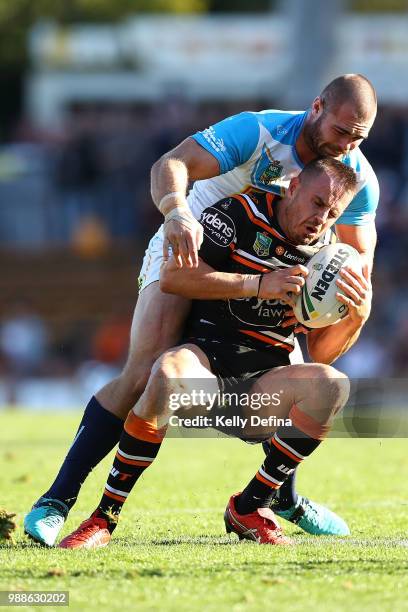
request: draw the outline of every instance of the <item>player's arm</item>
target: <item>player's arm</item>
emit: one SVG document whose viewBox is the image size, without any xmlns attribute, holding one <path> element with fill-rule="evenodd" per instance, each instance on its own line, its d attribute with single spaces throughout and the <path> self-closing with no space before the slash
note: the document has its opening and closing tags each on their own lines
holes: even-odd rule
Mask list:
<svg viewBox="0 0 408 612">
<path fill-rule="evenodd" d="M 370 278 L 373 266 L 375 248 L 377 240 L 377 234 L 374 220 L 365 225 L 336 225 L 336 234 L 340 242 L 346 243 L 354 247 L 360 254 L 363 260 L 362 267 L 365 278 Z"/>
<path fill-rule="evenodd" d="M 348 267 L 344 267 L 340 272 L 342 279 L 337 281 L 339 292 L 335 295 L 339 301 L 348 306 L 348 315 L 335 324 L 324 328 L 311 331 L 307 336 L 307 344 L 309 355 L 315 362 L 328 364 L 332 363 L 351 348 L 358 338 L 364 325 L 370 314 L 372 296 L 371 283 L 364 276 Z"/>
<path fill-rule="evenodd" d="M 243 113 L 220 122 L 184 141 L 174 149 L 164 155 L 153 165 L 151 173 L 151 190 L 153 201 L 165 217 L 163 255 L 166 260 L 168 256 L 168 246 L 171 245 L 177 263 L 181 268 L 183 261 L 189 266 L 198 265 L 198 250 L 202 241 L 202 229 L 191 213 L 186 198 L 186 194 L 189 181 L 207 179 L 228 171 L 248 160 L 255 148 L 259 137 L 259 127 L 256 119 L 252 113 Z"/>
<path fill-rule="evenodd" d="M 304 283 L 304 278 L 308 272 L 306 266 L 297 265 L 274 271 L 264 275 L 256 274 L 246 274 L 223 272 L 219 272 L 199 257 L 198 268 L 179 269 L 173 258 L 162 264 L 160 276 L 160 288 L 162 292 L 176 294 L 191 299 L 236 299 L 250 297 L 257 297 L 261 299 L 280 299 L 293 306 L 294 302 L 293 294 L 298 295 Z"/>
<path fill-rule="evenodd" d="M 198 222 L 191 213 L 186 198 L 189 181 L 213 177 L 220 173 L 219 163 L 215 157 L 201 146 L 192 138 L 187 138 L 174 149 L 161 157 L 153 166 L 151 172 L 151 193 L 154 202 L 165 218 L 163 256 L 167 260 L 169 244 L 171 245 L 176 264 L 181 267 L 184 261 L 189 267 L 198 265 L 197 253 L 202 241 L 202 228 Z"/>
<path fill-rule="evenodd" d="M 191 299 L 223 299 L 249 297 L 257 296 L 260 277 L 260 275 L 253 274 L 239 274 L 216 271 L 213 267 L 209 265 L 199 256 L 198 268 L 179 269 L 173 257 L 162 265 L 160 276 L 160 288 L 162 292 L 176 294 Z"/>
</svg>

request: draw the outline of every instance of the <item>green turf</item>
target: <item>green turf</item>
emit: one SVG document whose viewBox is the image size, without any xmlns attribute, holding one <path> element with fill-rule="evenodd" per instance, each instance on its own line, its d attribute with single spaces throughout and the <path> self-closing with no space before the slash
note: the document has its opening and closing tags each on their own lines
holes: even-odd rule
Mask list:
<svg viewBox="0 0 408 612">
<path fill-rule="evenodd" d="M 311 537 L 285 522 L 286 532 L 294 534 L 295 544 L 292 548 L 260 546 L 249 542 L 239 543 L 235 536 L 224 534 L 222 515 L 229 495 L 242 487 L 256 470 L 262 456 L 261 449 L 228 439 L 187 440 L 167 439 L 156 462 L 147 472 L 131 496 L 111 545 L 105 549 L 87 552 L 44 549 L 29 543 L 22 534 L 22 520 L 31 503 L 47 488 L 74 432 L 79 415 L 48 416 L 25 413 L 2 413 L 0 417 L 0 506 L 17 513 L 19 525 L 15 546 L 0 545 L 0 589 L 70 590 L 71 610 L 275 610 L 408 610 L 408 523 L 407 446 L 406 440 L 328 440 L 300 470 L 298 490 L 316 500 L 323 501 L 348 520 L 353 535 L 349 538 Z M 110 463 L 109 458 L 89 478 L 66 526 L 65 535 L 88 515 L 98 500 Z"/>
</svg>

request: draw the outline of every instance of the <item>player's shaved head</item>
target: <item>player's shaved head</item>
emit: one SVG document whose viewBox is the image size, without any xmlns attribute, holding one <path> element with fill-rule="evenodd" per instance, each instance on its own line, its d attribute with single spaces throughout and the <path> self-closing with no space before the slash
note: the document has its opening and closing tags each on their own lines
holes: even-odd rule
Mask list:
<svg viewBox="0 0 408 612">
<path fill-rule="evenodd" d="M 299 176 L 300 183 L 311 181 L 316 177 L 322 175 L 326 175 L 332 184 L 337 196 L 347 193 L 355 193 L 357 186 L 357 177 L 355 172 L 351 167 L 336 159 L 328 157 L 316 159 L 308 163 L 303 169 Z"/>
<path fill-rule="evenodd" d="M 377 98 L 375 90 L 372 84 L 367 78 L 360 74 L 347 74 L 336 78 L 326 86 L 320 95 L 320 98 L 323 103 L 325 111 L 329 111 L 335 113 L 339 108 L 345 104 L 352 106 L 357 117 L 362 120 L 367 119 L 375 115 L 377 107 Z"/>
</svg>

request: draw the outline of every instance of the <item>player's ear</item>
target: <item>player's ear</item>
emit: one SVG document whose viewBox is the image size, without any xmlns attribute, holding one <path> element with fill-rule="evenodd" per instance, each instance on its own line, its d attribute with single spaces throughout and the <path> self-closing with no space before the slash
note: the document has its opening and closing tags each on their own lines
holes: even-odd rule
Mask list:
<svg viewBox="0 0 408 612">
<path fill-rule="evenodd" d="M 314 100 L 311 107 L 311 112 L 314 119 L 318 118 L 321 114 L 323 110 L 323 102 L 319 95 Z"/>
<path fill-rule="evenodd" d="M 298 176 L 292 178 L 289 184 L 289 186 L 287 190 L 287 194 L 291 197 L 292 197 L 298 188 L 300 184 L 300 180 Z"/>
</svg>

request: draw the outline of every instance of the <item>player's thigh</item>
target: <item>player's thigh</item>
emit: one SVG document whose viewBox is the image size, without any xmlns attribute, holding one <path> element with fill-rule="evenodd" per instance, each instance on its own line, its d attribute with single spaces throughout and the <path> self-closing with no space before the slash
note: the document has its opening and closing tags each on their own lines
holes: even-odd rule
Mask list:
<svg viewBox="0 0 408 612">
<path fill-rule="evenodd" d="M 140 293 L 133 317 L 131 329 L 129 354 L 125 370 L 140 369 L 141 364 L 151 367 L 154 362 L 164 351 L 173 346 L 180 340 L 186 318 L 191 306 L 191 301 L 180 296 L 162 293 L 157 282 L 153 282 Z"/>
<path fill-rule="evenodd" d="M 152 369 L 152 375 L 159 375 L 170 379 L 177 378 L 185 378 L 187 379 L 196 377 L 198 380 L 210 378 L 215 378 L 211 371 L 210 363 L 207 356 L 202 349 L 192 343 L 188 343 L 166 350 L 156 361 Z"/>
<path fill-rule="evenodd" d="M 218 382 L 216 377 L 211 371 L 209 360 L 205 354 L 198 346 L 191 344 L 185 344 L 166 351 L 154 362 L 146 389 L 135 408 L 135 413 L 144 418 L 149 418 L 156 415 L 158 410 L 161 414 L 168 410 L 182 413 L 195 408 L 204 407 L 209 393 L 213 394 L 218 392 Z"/>
<path fill-rule="evenodd" d="M 160 270 L 163 259 L 163 229 L 162 225 L 151 239 L 145 254 L 139 276 L 139 283 L 140 291 L 133 318 L 131 330 L 130 345 L 127 368 L 133 372 L 150 366 L 158 356 L 170 347 L 175 345 L 180 339 L 185 321 L 192 302 L 179 296 L 162 293 L 159 287 Z"/>
</svg>

